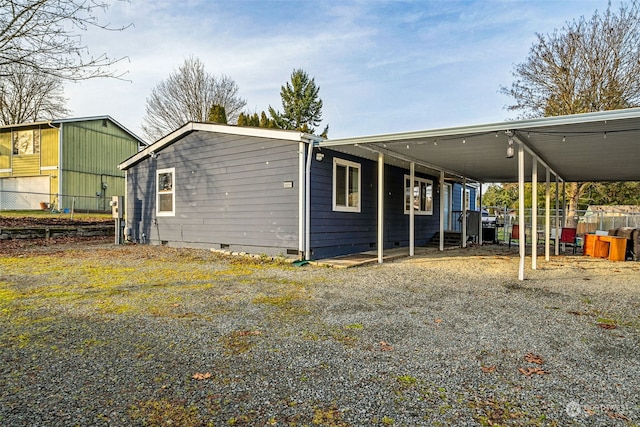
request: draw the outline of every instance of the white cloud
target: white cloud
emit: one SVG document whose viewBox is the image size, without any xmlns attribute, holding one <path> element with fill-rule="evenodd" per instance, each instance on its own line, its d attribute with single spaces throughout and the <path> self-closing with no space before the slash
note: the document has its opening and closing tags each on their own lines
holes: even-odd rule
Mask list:
<svg viewBox="0 0 640 427">
<path fill-rule="evenodd" d="M 88 31 L 83 38 L 94 52 L 106 52 L 115 57 L 127 56 L 130 61 L 119 64 L 119 69 L 127 69 L 129 82 L 107 79 L 67 85 L 66 93 L 75 116 L 109 114 L 138 134 L 145 109 L 145 100 L 153 87 L 172 72 L 190 55 L 199 56 L 210 73 L 228 75 L 237 82 L 250 110 L 264 110 L 270 105 L 280 109 L 279 90 L 295 68 L 302 68 L 315 78 L 324 102 L 324 117 L 333 137 L 398 131 L 486 121 L 499 121 L 509 115 L 502 107 L 509 101 L 497 93 L 499 86 L 510 84 L 512 64 L 524 60 L 536 31 L 545 33 L 562 26 L 565 21 L 607 6 L 601 1 L 443 1 L 433 2 L 367 1 L 265 2 L 240 0 L 228 1 L 191 0 L 179 2 L 168 0 L 138 0 L 130 2 L 115 2 L 103 17 L 116 26 L 132 23 L 136 26 L 121 32 Z"/>
</svg>

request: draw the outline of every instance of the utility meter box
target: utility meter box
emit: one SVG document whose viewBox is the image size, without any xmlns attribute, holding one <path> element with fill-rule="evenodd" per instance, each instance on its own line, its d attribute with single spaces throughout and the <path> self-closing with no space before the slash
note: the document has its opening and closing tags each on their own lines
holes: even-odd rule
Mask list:
<svg viewBox="0 0 640 427">
<path fill-rule="evenodd" d="M 110 201 L 110 205 L 112 209 L 112 217 L 117 219 L 121 219 L 123 218 L 124 208 L 124 197 L 122 196 L 112 196 L 112 200 Z"/>
</svg>

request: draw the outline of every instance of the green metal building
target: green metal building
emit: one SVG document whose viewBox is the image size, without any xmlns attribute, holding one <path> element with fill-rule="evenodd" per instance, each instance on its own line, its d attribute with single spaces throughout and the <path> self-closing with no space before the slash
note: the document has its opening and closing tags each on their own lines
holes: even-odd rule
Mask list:
<svg viewBox="0 0 640 427">
<path fill-rule="evenodd" d="M 125 195 L 125 173 L 117 168 L 119 163 L 135 154 L 146 143 L 108 115 L 86 118 L 66 119 L 4 126 L 0 127 L 0 210 L 35 209 L 52 208 L 62 211 L 74 209 L 80 211 L 109 211 L 111 195 Z"/>
</svg>

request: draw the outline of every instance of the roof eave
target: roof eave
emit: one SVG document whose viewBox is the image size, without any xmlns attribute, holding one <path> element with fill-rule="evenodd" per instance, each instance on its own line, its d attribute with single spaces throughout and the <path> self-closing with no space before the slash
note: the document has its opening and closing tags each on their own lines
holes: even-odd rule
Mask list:
<svg viewBox="0 0 640 427">
<path fill-rule="evenodd" d="M 313 135 L 297 131 L 236 126 L 211 123 L 193 122 L 188 122 L 180 128 L 163 137 L 126 160 L 118 166 L 120 170 L 125 170 L 129 168 L 155 153 L 160 151 L 191 132 L 198 131 L 212 132 L 225 134 L 286 140 L 295 142 L 316 143 L 320 142 L 323 138 Z"/>
<path fill-rule="evenodd" d="M 457 135 L 466 135 L 483 134 L 495 132 L 503 132 L 509 130 L 516 130 L 531 129 L 568 124 L 590 123 L 611 120 L 617 120 L 640 117 L 640 108 L 630 108 L 628 109 L 616 110 L 560 116 L 547 117 L 474 125 L 405 132 L 336 139 L 332 140 L 326 140 L 320 143 L 320 147 L 326 147 L 359 143 L 373 143 L 414 139 L 435 138 Z"/>
</svg>

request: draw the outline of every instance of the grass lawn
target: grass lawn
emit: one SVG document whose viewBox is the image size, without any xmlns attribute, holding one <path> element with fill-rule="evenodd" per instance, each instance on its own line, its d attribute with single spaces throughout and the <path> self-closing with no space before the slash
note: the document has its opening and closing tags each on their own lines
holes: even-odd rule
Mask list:
<svg viewBox="0 0 640 427">
<path fill-rule="evenodd" d="M 53 213 L 49 210 L 8 210 L 4 211 L 0 211 L 0 217 L 15 218 L 29 217 L 32 218 L 53 218 L 74 219 L 86 221 L 100 221 L 112 219 L 111 213 L 88 213 L 74 212 L 73 216 L 69 213 L 63 213 L 61 212 Z"/>
</svg>

